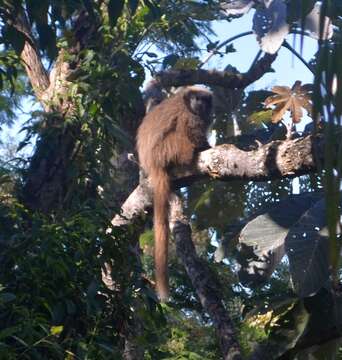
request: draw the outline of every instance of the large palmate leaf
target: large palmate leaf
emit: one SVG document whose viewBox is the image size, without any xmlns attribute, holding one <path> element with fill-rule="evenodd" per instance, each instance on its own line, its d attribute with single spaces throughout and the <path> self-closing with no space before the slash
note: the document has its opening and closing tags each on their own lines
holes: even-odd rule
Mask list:
<svg viewBox="0 0 342 360">
<path fill-rule="evenodd" d="M 309 296 L 317 292 L 327 282 L 329 275 L 329 245 L 326 224 L 326 214 L 325 200 L 322 199 L 304 213 L 296 224 L 292 226 L 285 240 L 285 249 L 289 259 L 292 282 L 295 290 L 297 294 L 304 297 Z"/>
<path fill-rule="evenodd" d="M 302 86 L 300 81 L 296 81 L 292 88 L 285 86 L 274 86 L 271 91 L 276 94 L 268 97 L 265 101 L 265 105 L 268 109 L 274 107 L 272 115 L 272 122 L 276 123 L 282 120 L 286 112 L 289 111 L 293 122 L 296 123 L 300 122 L 303 116 L 302 108 L 304 108 L 310 115 L 312 110 L 312 102 L 311 97 L 312 89 L 312 85 L 306 84 Z"/>
<path fill-rule="evenodd" d="M 289 31 L 289 26 L 286 20 L 286 3 L 282 0 L 275 0 L 270 2 L 269 6 L 262 8 L 258 9 L 255 14 L 253 18 L 253 31 L 255 32 L 258 41 L 262 50 L 269 53 L 274 53 L 278 51 Z"/>
<path fill-rule="evenodd" d="M 290 2 L 283 0 L 228 0 L 220 4 L 223 14 L 228 16 L 241 15 L 245 14 L 254 6 L 256 9 L 253 19 L 253 29 L 262 50 L 272 54 L 277 52 L 281 46 L 286 36 L 293 30 L 299 29 L 305 31 L 312 37 L 316 39 L 330 39 L 333 33 L 333 29 L 331 21 L 328 17 L 324 17 L 324 24 L 321 28 L 321 3 L 310 0 L 305 2 Z"/>
<path fill-rule="evenodd" d="M 269 53 L 276 53 L 281 46 L 285 38 L 291 30 L 290 24 L 296 27 L 308 32 L 310 36 L 316 39 L 322 38 L 323 40 L 331 38 L 333 33 L 332 23 L 328 17 L 324 17 L 324 25 L 322 33 L 320 33 L 321 4 L 317 2 L 305 18 L 303 13 L 304 9 L 300 6 L 296 6 L 299 11 L 299 15 L 297 21 L 290 21 L 288 14 L 287 3 L 283 0 L 264 1 L 266 6 L 257 9 L 253 19 L 253 29 L 256 34 L 262 50 Z"/>
<path fill-rule="evenodd" d="M 239 278 L 242 283 L 248 285 L 263 283 L 273 272 L 275 268 L 285 253 L 285 240 L 290 230 L 307 210 L 311 208 L 322 196 L 318 194 L 308 193 L 306 194 L 294 195 L 285 200 L 281 201 L 276 205 L 259 214 L 250 221 L 247 224 L 242 230 L 239 237 L 238 258 L 241 267 L 239 271 Z"/>
</svg>

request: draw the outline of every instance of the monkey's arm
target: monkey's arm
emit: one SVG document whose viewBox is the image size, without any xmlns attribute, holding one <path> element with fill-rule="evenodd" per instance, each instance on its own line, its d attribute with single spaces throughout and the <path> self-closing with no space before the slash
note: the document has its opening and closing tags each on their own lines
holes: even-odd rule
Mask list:
<svg viewBox="0 0 342 360">
<path fill-rule="evenodd" d="M 175 116 L 166 121 L 162 122 L 160 129 L 159 133 L 158 131 L 158 136 L 156 136 L 156 142 L 157 144 L 166 139 L 172 133 L 176 130 L 177 124 L 177 116 Z M 162 117 L 161 120 L 163 120 Z"/>
<path fill-rule="evenodd" d="M 200 152 L 210 149 L 211 147 L 206 139 L 205 138 L 205 142 L 204 140 L 203 142 L 200 146 L 196 147 L 195 151 L 198 152 Z"/>
</svg>

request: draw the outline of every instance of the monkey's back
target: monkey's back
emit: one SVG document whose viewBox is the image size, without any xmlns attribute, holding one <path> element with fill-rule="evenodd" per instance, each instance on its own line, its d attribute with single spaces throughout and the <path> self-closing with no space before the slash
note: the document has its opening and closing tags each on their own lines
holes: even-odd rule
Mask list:
<svg viewBox="0 0 342 360">
<path fill-rule="evenodd" d="M 140 164 L 148 175 L 153 168 L 166 168 L 173 163 L 180 165 L 189 163 L 192 159 L 195 146 L 188 137 L 188 128 L 189 119 L 196 118 L 196 115 L 192 114 L 187 108 L 183 100 L 182 94 L 180 93 L 172 97 L 165 100 L 150 111 L 145 117 L 137 132 L 137 148 Z"/>
</svg>

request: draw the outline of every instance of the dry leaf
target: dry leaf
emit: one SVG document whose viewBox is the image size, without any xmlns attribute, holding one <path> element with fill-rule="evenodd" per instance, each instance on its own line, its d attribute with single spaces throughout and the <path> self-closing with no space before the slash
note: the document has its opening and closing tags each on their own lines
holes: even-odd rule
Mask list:
<svg viewBox="0 0 342 360">
<path fill-rule="evenodd" d="M 302 108 L 304 108 L 308 113 L 310 115 L 312 111 L 312 99 L 311 101 L 312 85 L 310 84 L 306 84 L 301 87 L 301 81 L 296 81 L 292 88 L 285 86 L 274 86 L 271 91 L 276 94 L 269 97 L 265 100 L 265 106 L 268 108 L 272 108 L 274 105 L 272 117 L 272 122 L 276 123 L 282 120 L 286 112 L 286 111 L 290 111 L 290 115 L 292 119 L 293 123 L 299 123 L 303 116 L 303 112 Z"/>
</svg>

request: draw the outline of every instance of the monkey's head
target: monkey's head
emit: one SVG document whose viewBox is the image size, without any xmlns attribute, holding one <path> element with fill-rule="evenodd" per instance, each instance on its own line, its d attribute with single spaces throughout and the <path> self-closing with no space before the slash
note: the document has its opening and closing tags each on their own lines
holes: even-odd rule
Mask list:
<svg viewBox="0 0 342 360">
<path fill-rule="evenodd" d="M 191 87 L 184 91 L 184 95 L 183 95 L 185 103 L 189 110 L 196 115 L 198 115 L 202 118 L 209 118 L 212 108 L 212 93 L 209 91 L 201 88 Z"/>
</svg>

